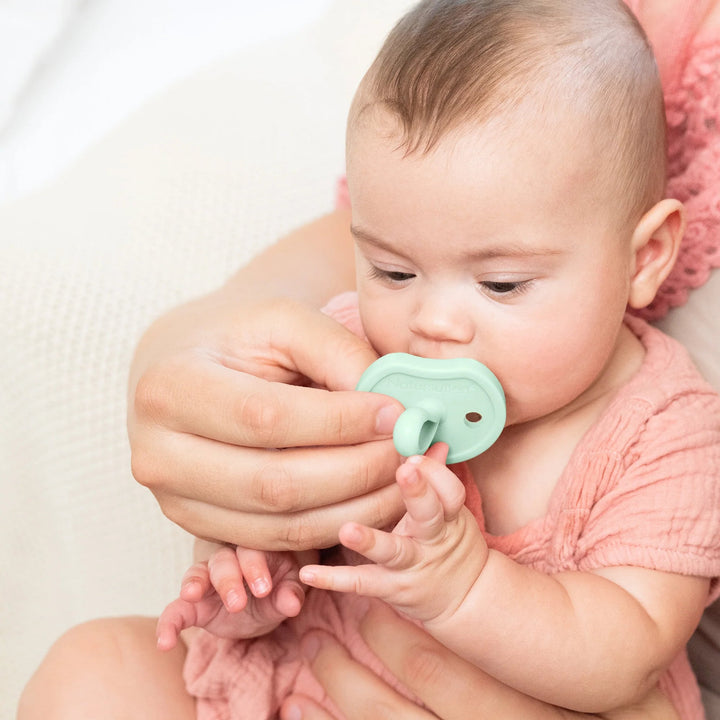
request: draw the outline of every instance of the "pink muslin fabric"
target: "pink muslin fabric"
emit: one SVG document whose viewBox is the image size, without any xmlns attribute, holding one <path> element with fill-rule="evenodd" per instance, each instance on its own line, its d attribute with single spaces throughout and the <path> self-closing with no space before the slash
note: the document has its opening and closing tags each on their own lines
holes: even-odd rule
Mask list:
<svg viewBox="0 0 720 720">
<path fill-rule="evenodd" d="M 651 305 L 638 314 L 650 321 L 665 316 L 670 308 L 684 304 L 690 291 L 706 282 L 712 270 L 720 266 L 720 22 L 708 29 L 703 29 L 705 20 L 716 3 L 712 0 L 695 0 L 685 3 L 674 3 L 672 13 L 664 9 L 655 0 L 627 0 L 629 6 L 651 30 L 650 35 L 662 76 L 668 125 L 668 144 L 669 158 L 667 195 L 681 200 L 685 205 L 687 216 L 687 227 L 676 264 Z"/>
<path fill-rule="evenodd" d="M 633 565 L 669 572 L 713 578 L 708 604 L 720 594 L 720 397 L 698 374 L 683 347 L 639 318 L 628 317 L 626 322 L 647 349 L 642 368 L 621 391 L 576 448 L 555 489 L 545 515 L 508 536 L 495 536 L 484 531 L 482 500 L 465 465 L 452 467 L 466 486 L 468 504 L 491 546 L 517 561 L 549 574 L 565 571 L 589 571 L 606 566 Z M 312 590 L 299 617 L 288 621 L 268 636 L 246 641 L 222 640 L 204 632 L 190 644 L 184 672 L 188 691 L 197 698 L 198 720 L 258 720 L 274 718 L 283 699 L 291 692 L 302 692 L 333 708 L 298 651 L 300 637 L 310 629 L 321 628 L 335 635 L 357 660 L 369 666 L 393 686 L 410 696 L 377 660 L 359 635 L 358 624 L 371 601 L 351 595 L 333 594 Z M 697 683 L 683 651 L 662 678 L 661 687 L 672 700 L 683 720 L 701 720 L 704 716 Z M 327 311 L 363 337 L 355 293 L 346 293 L 330 302 Z"/>
</svg>

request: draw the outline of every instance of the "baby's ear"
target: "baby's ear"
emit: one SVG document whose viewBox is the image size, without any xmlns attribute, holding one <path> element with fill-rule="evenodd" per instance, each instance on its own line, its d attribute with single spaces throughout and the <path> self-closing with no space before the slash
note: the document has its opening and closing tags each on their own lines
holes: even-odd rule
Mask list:
<svg viewBox="0 0 720 720">
<path fill-rule="evenodd" d="M 685 228 L 685 217 L 683 204 L 674 199 L 664 199 L 647 211 L 638 223 L 633 233 L 631 242 L 635 262 L 628 301 L 629 306 L 636 309 L 645 307 L 651 303 L 661 285 L 671 271 L 676 259 Z"/>
</svg>

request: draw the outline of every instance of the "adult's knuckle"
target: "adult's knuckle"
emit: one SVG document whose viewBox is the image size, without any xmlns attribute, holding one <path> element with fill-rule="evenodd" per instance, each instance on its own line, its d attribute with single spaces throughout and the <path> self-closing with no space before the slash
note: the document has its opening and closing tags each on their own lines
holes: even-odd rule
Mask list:
<svg viewBox="0 0 720 720">
<path fill-rule="evenodd" d="M 161 510 L 164 516 L 173 523 L 193 534 L 200 536 L 202 533 L 197 530 L 194 526 L 194 522 L 195 518 L 186 500 L 175 495 L 165 494 L 154 492 L 155 496 L 158 501 Z"/>
<path fill-rule="evenodd" d="M 319 546 L 320 544 L 315 524 L 311 519 L 294 516 L 289 518 L 283 525 L 280 541 L 284 549 L 291 550 L 304 550 Z"/>
<path fill-rule="evenodd" d="M 343 444 L 353 441 L 359 429 L 359 422 L 353 408 L 344 403 L 337 404 L 333 403 L 332 405 L 328 404 L 328 409 L 325 423 L 327 436 L 331 438 L 338 444 Z"/>
<path fill-rule="evenodd" d="M 156 420 L 168 417 L 173 403 L 174 392 L 168 375 L 158 370 L 149 370 L 140 377 L 134 389 L 133 397 L 135 413 L 141 418 Z"/>
<path fill-rule="evenodd" d="M 376 483 L 376 479 L 372 473 L 368 462 L 360 460 L 356 460 L 348 465 L 345 470 L 346 474 L 345 479 L 345 486 L 353 489 L 353 494 L 358 495 L 363 495 L 372 490 Z"/>
<path fill-rule="evenodd" d="M 338 362 L 349 362 L 361 364 L 366 363 L 369 351 L 369 345 L 358 337 L 346 327 L 342 326 L 342 331 L 337 333 L 335 337 L 334 352 L 333 359 Z"/>
<path fill-rule="evenodd" d="M 446 664 L 442 656 L 434 649 L 421 645 L 413 648 L 412 652 L 408 652 L 405 668 L 408 683 L 414 687 L 438 687 L 447 681 L 447 671 Z"/>
<path fill-rule="evenodd" d="M 237 422 L 243 433 L 258 447 L 277 447 L 282 437 L 286 423 L 285 416 L 286 414 L 280 401 L 275 395 L 259 392 L 250 392 L 239 405 L 237 413 Z"/>
<path fill-rule="evenodd" d="M 166 479 L 166 469 L 163 463 L 160 462 L 158 456 L 154 453 L 142 448 L 133 448 L 130 460 L 131 472 L 136 481 L 143 486 L 153 491 L 159 490 L 165 485 Z"/>
<path fill-rule="evenodd" d="M 253 496 L 264 510 L 279 513 L 292 512 L 298 509 L 300 502 L 300 490 L 291 473 L 279 453 L 274 453 L 272 459 L 259 468 L 252 479 Z"/>
</svg>

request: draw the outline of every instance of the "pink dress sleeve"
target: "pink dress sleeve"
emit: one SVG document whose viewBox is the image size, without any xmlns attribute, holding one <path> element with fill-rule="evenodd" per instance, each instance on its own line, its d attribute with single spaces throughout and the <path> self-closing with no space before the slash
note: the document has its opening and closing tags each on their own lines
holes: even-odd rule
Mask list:
<svg viewBox="0 0 720 720">
<path fill-rule="evenodd" d="M 649 418 L 639 434 L 624 447 L 619 448 L 609 463 L 606 454 L 597 453 L 598 462 L 621 465 L 620 472 L 609 472 L 609 468 L 598 469 L 597 476 L 621 478 L 608 488 L 602 488 L 602 480 L 593 490 L 600 496 L 590 506 L 589 515 L 578 541 L 577 554 L 579 569 L 618 565 L 639 565 L 663 571 L 712 578 L 712 584 L 708 604 L 720 595 L 720 483 L 717 478 L 720 465 L 720 398 L 708 389 L 707 393 L 698 392 L 676 397 L 664 408 Z M 588 473 L 592 471 L 593 456 L 586 457 Z"/>
</svg>

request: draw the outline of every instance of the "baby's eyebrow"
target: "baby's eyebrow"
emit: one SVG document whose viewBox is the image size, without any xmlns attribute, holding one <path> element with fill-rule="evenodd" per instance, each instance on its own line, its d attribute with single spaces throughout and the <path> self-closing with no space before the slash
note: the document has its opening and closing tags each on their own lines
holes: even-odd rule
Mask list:
<svg viewBox="0 0 720 720">
<path fill-rule="evenodd" d="M 563 250 L 556 247 L 528 245 L 508 242 L 468 251 L 468 258 L 479 260 L 502 258 L 522 258 L 555 256 L 563 254 Z M 392 253 L 398 253 L 397 249 L 387 242 L 367 231 L 355 225 L 351 225 L 351 234 L 358 240 L 365 242 Z"/>
<path fill-rule="evenodd" d="M 395 250 L 392 246 L 379 238 L 355 225 L 351 225 L 350 229 L 351 233 L 356 239 L 361 240 L 389 251 Z"/>
<path fill-rule="evenodd" d="M 469 252 L 469 257 L 477 259 L 512 258 L 523 258 L 557 256 L 562 255 L 564 251 L 555 247 L 542 247 L 508 243 L 480 249 Z"/>
<path fill-rule="evenodd" d="M 390 243 L 385 241 L 369 232 L 355 225 L 351 225 L 350 230 L 353 237 L 358 241 L 366 243 L 391 254 L 403 257 L 407 255 L 399 250 Z"/>
</svg>

